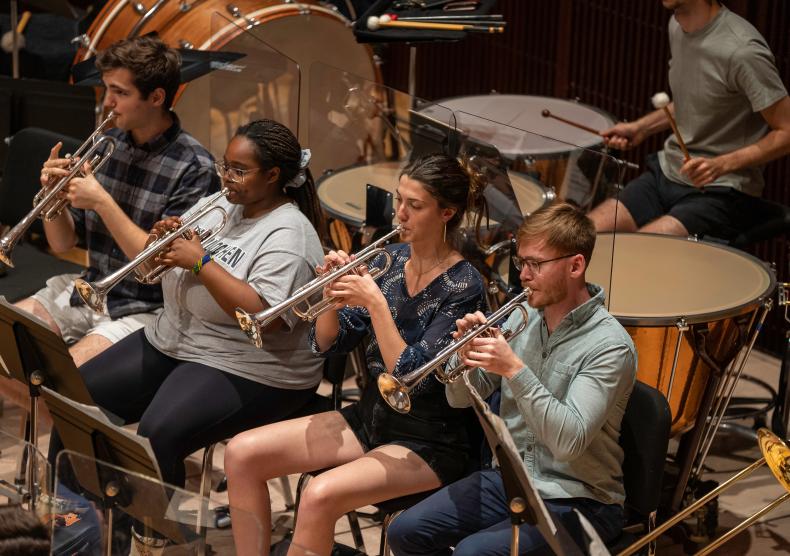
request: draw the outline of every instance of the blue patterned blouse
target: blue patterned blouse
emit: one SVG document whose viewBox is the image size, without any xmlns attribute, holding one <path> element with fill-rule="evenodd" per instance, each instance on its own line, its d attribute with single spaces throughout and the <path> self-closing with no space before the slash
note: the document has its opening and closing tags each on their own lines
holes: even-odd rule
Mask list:
<svg viewBox="0 0 790 556">
<path fill-rule="evenodd" d="M 394 376 L 402 376 L 428 362 L 443 348 L 451 342 L 456 320 L 467 314 L 484 308 L 484 289 L 482 277 L 469 261 L 460 261 L 436 278 L 412 298 L 407 291 L 404 270 L 411 253 L 409 244 L 397 244 L 386 247 L 393 259 L 388 271 L 376 280 L 387 301 L 396 326 L 407 346 L 397 361 Z M 351 351 L 369 331 L 372 335 L 366 353 L 369 374 L 374 384 L 379 374 L 386 371 L 367 309 L 360 307 L 349 307 L 339 311 L 340 331 L 333 345 L 325 353 L 320 353 L 315 338 L 315 326 L 311 331 L 310 338 L 313 352 L 324 356 Z M 412 416 L 436 417 L 450 409 L 444 394 L 444 385 L 431 376 L 421 382 L 412 392 Z M 381 255 L 372 262 L 371 266 L 382 267 L 385 256 Z"/>
</svg>

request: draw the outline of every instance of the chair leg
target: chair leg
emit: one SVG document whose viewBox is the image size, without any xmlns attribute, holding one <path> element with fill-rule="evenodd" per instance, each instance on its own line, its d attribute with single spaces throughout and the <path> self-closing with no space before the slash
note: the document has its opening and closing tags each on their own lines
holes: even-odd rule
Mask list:
<svg viewBox="0 0 790 556">
<path fill-rule="evenodd" d="M 205 554 L 207 528 L 204 525 L 207 518 L 208 510 L 208 504 L 207 499 L 210 493 L 211 483 L 211 476 L 213 468 L 213 456 L 215 444 L 211 444 L 204 449 L 200 485 L 200 499 L 198 507 L 196 530 L 201 539 L 198 550 L 200 556 Z"/>
<path fill-rule="evenodd" d="M 293 528 L 295 529 L 297 521 L 300 500 L 303 489 L 311 476 L 309 473 L 303 473 L 299 478 L 296 489 L 296 499 L 294 505 Z"/>
<path fill-rule="evenodd" d="M 657 511 L 655 510 L 649 514 L 647 524 L 647 534 L 649 534 L 654 530 L 656 525 Z M 656 540 L 652 540 L 648 545 L 648 556 L 655 556 L 656 550 Z"/>
<path fill-rule="evenodd" d="M 388 528 L 392 521 L 403 511 L 398 511 L 386 514 L 383 519 L 381 529 L 380 543 L 379 556 L 390 556 L 390 552 L 388 540 Z"/>
<path fill-rule="evenodd" d="M 351 511 L 346 514 L 349 522 L 351 532 L 355 547 L 357 550 L 364 551 L 364 540 L 362 536 L 361 529 L 359 523 L 358 517 L 356 511 Z"/>
<path fill-rule="evenodd" d="M 279 477 L 279 479 L 281 486 L 284 500 L 286 508 L 286 510 L 290 511 L 294 510 L 295 506 L 294 499 L 291 489 L 289 479 L 287 475 Z"/>
</svg>

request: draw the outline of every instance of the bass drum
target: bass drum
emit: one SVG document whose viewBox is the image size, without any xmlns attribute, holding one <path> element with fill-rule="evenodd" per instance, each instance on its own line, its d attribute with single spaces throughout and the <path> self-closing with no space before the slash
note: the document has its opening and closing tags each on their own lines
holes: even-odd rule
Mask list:
<svg viewBox="0 0 790 556">
<path fill-rule="evenodd" d="M 234 107 L 234 113 L 206 116 L 210 96 L 217 98 L 219 93 L 209 89 L 210 80 L 204 77 L 191 82 L 183 87 L 174 107 L 184 127 L 215 154 L 222 154 L 226 140 L 222 137 L 233 133 L 236 126 L 255 114 L 266 115 L 293 127 L 299 122 L 298 137 L 306 144 L 309 118 L 310 69 L 313 62 L 319 62 L 380 83 L 380 74 L 370 47 L 357 43 L 348 20 L 333 7 L 311 0 L 290 3 L 267 0 L 195 0 L 188 1 L 148 0 L 141 1 L 110 0 L 101 11 L 82 40 L 75 62 L 83 61 L 118 40 L 155 31 L 169 45 L 175 48 L 211 49 L 232 52 L 250 52 L 250 34 L 243 31 L 248 28 L 256 37 L 297 63 L 301 71 L 301 82 L 290 75 L 276 83 L 249 83 L 254 89 L 254 96 L 236 90 L 235 86 L 225 87 L 220 93 L 228 97 L 212 103 L 212 113 L 217 104 Z M 297 118 L 288 101 L 298 95 L 301 117 Z M 266 47 L 253 39 L 259 51 Z M 220 135 L 210 136 L 209 129 L 216 134 L 219 123 Z M 238 63 L 251 64 L 242 58 Z M 317 176 L 323 170 L 316 167 Z"/>
</svg>

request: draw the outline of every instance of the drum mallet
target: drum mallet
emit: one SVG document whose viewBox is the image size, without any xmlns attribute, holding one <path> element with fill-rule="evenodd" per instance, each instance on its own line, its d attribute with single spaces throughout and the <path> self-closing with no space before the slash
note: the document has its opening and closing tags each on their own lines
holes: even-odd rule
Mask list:
<svg viewBox="0 0 790 556">
<path fill-rule="evenodd" d="M 24 30 L 28 23 L 31 17 L 31 11 L 25 11 L 19 20 L 16 31 L 18 49 L 21 50 L 25 48 L 25 38 L 23 34 Z M 3 34 L 2 38 L 0 40 L 0 46 L 4 52 L 12 52 L 13 48 L 13 29 Z"/>
<path fill-rule="evenodd" d="M 596 135 L 600 135 L 599 131 L 580 123 L 570 120 L 564 118 L 556 115 L 552 113 L 547 109 L 543 109 L 540 114 L 545 118 L 552 118 L 574 127 L 584 130 L 588 132 Z"/>
<path fill-rule="evenodd" d="M 684 160 L 687 161 L 691 158 L 684 141 L 680 134 L 675 120 L 668 107 L 670 103 L 670 97 L 664 92 L 659 92 L 652 96 L 651 101 L 653 105 L 656 109 L 663 109 L 669 121 L 671 127 L 682 151 L 684 155 Z"/>
<path fill-rule="evenodd" d="M 501 26 L 490 26 L 459 24 L 419 22 L 394 21 L 386 14 L 380 17 L 374 16 L 370 16 L 367 20 L 367 26 L 369 30 L 374 31 L 384 27 L 449 31 L 463 31 L 493 33 L 503 33 L 505 29 Z"/>
</svg>

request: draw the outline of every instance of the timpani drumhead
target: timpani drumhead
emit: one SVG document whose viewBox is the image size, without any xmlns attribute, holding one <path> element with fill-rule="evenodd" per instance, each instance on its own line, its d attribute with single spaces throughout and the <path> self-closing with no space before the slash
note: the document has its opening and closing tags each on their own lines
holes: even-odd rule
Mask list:
<svg viewBox="0 0 790 556">
<path fill-rule="evenodd" d="M 539 157 L 567 154 L 579 147 L 590 148 L 602 144 L 601 137 L 584 130 L 542 116 L 542 110 L 547 109 L 558 116 L 583 124 L 594 129 L 604 130 L 615 124 L 614 119 L 604 111 L 578 102 L 549 97 L 518 95 L 503 95 L 493 94 L 452 98 L 436 101 L 442 108 L 464 113 L 457 116 L 459 128 L 495 146 L 504 155 L 511 158 L 528 155 Z M 430 106 L 419 111 L 430 115 Z M 465 113 L 482 119 L 465 117 Z M 496 126 L 497 122 L 510 127 Z M 531 133 L 519 133 L 526 130 Z"/>
<path fill-rule="evenodd" d="M 775 279 L 765 263 L 745 253 L 725 246 L 670 236 L 638 233 L 600 233 L 597 238 L 594 253 L 586 275 L 588 281 L 598 284 L 606 290 L 610 313 L 626 326 L 661 326 L 674 324 L 679 317 L 684 317 L 689 324 L 707 322 L 740 314 L 754 308 L 760 300 L 771 294 L 775 286 Z"/>
<path fill-rule="evenodd" d="M 396 162 L 383 162 L 370 165 L 356 166 L 327 174 L 318 183 L 318 197 L 323 208 L 331 217 L 339 219 L 352 226 L 360 226 L 364 224 L 366 203 L 366 185 L 370 184 L 395 193 L 399 178 L 400 164 Z M 515 194 L 523 213 L 528 215 L 545 205 L 551 198 L 550 193 L 536 179 L 509 170 L 508 175 Z"/>
</svg>

